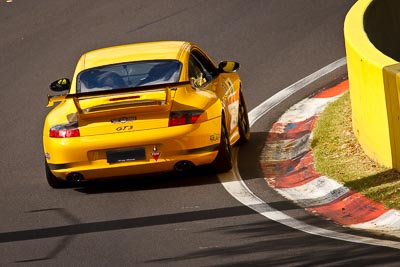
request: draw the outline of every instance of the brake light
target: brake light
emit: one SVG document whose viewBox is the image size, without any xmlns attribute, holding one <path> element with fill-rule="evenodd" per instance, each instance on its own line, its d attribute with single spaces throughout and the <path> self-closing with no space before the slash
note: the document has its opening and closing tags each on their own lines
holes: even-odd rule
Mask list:
<svg viewBox="0 0 400 267">
<path fill-rule="evenodd" d="M 69 124 L 64 124 L 58 125 L 51 127 L 49 132 L 49 136 L 53 138 L 65 138 L 78 137 L 80 136 L 80 132 L 77 123 L 67 123 Z"/>
<path fill-rule="evenodd" d="M 203 110 L 195 110 L 193 111 L 178 111 L 172 112 L 170 113 L 169 122 L 169 127 L 174 126 L 176 126 L 188 124 L 193 124 L 197 122 L 201 122 L 206 120 L 206 116 Z"/>
</svg>

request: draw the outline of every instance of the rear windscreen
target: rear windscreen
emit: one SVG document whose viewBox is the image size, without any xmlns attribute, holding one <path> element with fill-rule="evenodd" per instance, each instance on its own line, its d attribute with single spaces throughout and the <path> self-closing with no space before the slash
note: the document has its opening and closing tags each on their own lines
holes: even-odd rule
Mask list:
<svg viewBox="0 0 400 267">
<path fill-rule="evenodd" d="M 154 61 L 142 61 L 125 63 L 103 66 L 86 70 L 80 73 L 77 78 L 77 93 L 91 92 L 105 90 L 109 90 L 144 86 L 178 82 L 180 77 L 182 66 L 181 62 L 174 60 L 156 60 Z"/>
</svg>

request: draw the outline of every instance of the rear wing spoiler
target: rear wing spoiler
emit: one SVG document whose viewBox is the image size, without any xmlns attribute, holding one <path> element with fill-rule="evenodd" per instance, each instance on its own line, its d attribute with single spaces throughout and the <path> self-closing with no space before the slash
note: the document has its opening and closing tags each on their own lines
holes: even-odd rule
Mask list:
<svg viewBox="0 0 400 267">
<path fill-rule="evenodd" d="M 155 85 L 129 88 L 118 89 L 103 91 L 89 92 L 74 94 L 70 94 L 55 96 L 49 96 L 48 101 L 48 107 L 52 106 L 57 102 L 63 101 L 67 99 L 72 99 L 77 109 L 77 114 L 81 119 L 99 117 L 110 113 L 117 114 L 125 114 L 128 112 L 153 112 L 167 110 L 170 106 L 172 102 L 171 91 L 176 90 L 180 87 L 190 84 L 189 82 L 180 82 L 178 83 L 172 83 Z"/>
<path fill-rule="evenodd" d="M 61 102 L 67 99 L 74 99 L 74 102 L 79 101 L 80 98 L 85 98 L 85 99 L 111 95 L 117 95 L 127 93 L 143 91 L 154 90 L 164 88 L 167 90 L 176 90 L 177 87 L 190 84 L 189 80 L 184 82 L 170 83 L 154 85 L 144 86 L 138 87 L 134 87 L 118 89 L 103 91 L 87 92 L 83 93 L 69 94 L 57 95 L 53 96 L 48 94 L 48 102 L 47 107 L 52 107 L 56 103 Z"/>
</svg>

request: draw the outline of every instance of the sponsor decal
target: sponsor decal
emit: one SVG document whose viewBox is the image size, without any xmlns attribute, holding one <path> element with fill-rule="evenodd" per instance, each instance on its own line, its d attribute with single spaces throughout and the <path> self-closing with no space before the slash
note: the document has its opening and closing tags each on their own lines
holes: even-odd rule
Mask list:
<svg viewBox="0 0 400 267">
<path fill-rule="evenodd" d="M 156 162 L 157 162 L 161 154 L 160 151 L 159 153 L 157 147 L 154 146 L 153 148 L 153 152 L 152 150 L 151 155 Z"/>
<path fill-rule="evenodd" d="M 222 84 L 223 90 L 224 88 L 225 93 L 233 91 L 234 89 L 233 83 L 231 79 L 228 78 L 224 80 Z"/>
<path fill-rule="evenodd" d="M 160 152 L 151 152 L 151 155 L 156 162 L 157 162 L 161 154 Z"/>
<path fill-rule="evenodd" d="M 211 135 L 210 136 L 210 141 L 213 142 L 218 141 L 220 139 L 220 135 L 215 133 Z"/>
</svg>

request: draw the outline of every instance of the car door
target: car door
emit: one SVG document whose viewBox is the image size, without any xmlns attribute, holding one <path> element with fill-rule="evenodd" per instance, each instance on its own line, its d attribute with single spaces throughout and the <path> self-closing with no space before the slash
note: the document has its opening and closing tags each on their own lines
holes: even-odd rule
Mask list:
<svg viewBox="0 0 400 267">
<path fill-rule="evenodd" d="M 235 135 L 237 126 L 238 102 L 234 100 L 238 99 L 238 92 L 235 88 L 234 82 L 227 73 L 220 74 L 218 70 L 209 58 L 199 50 L 193 50 L 190 55 L 189 62 L 189 77 L 192 87 L 213 92 L 222 102 L 222 105 L 225 112 L 225 122 L 228 132 L 230 135 L 231 142 L 238 138 Z"/>
</svg>

